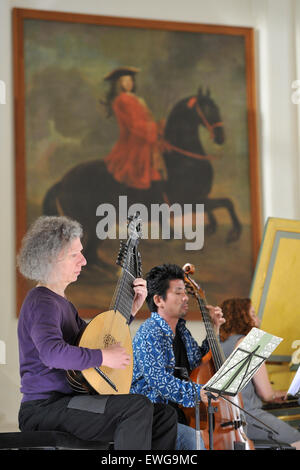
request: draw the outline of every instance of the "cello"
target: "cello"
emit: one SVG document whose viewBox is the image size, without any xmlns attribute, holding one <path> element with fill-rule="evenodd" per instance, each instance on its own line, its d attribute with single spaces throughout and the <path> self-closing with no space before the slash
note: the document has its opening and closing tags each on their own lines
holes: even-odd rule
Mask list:
<svg viewBox="0 0 300 470">
<path fill-rule="evenodd" d="M 230 402 L 221 398 L 219 398 L 213 417 L 213 449 L 218 450 L 254 450 L 253 442 L 247 438 L 244 429 L 245 424 L 244 419 L 239 410 L 243 405 L 241 394 L 240 393 L 234 397 L 230 397 Z M 188 263 L 183 266 L 184 276 L 184 280 L 188 293 L 193 295 L 196 299 L 198 303 L 206 331 L 208 343 L 210 348 L 209 352 L 203 357 L 200 365 L 190 373 L 190 379 L 197 384 L 205 384 L 219 369 L 225 361 L 225 357 L 213 325 L 207 306 L 204 293 L 197 283 L 190 277 L 195 271 L 195 267 Z M 210 448 L 208 409 L 206 403 L 200 402 L 200 427 L 206 448 Z M 195 428 L 196 426 L 194 409 L 190 408 L 182 408 L 187 419 L 188 425 Z"/>
</svg>

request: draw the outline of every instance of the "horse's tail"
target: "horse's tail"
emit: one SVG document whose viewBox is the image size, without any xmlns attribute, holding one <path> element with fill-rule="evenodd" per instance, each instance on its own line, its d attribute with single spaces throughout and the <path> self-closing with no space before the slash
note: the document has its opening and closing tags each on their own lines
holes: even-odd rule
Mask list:
<svg viewBox="0 0 300 470">
<path fill-rule="evenodd" d="M 59 182 L 50 187 L 45 196 L 43 202 L 42 206 L 42 210 L 44 215 L 55 216 L 63 215 L 63 212 L 59 202 L 58 195 L 58 190 L 61 184 L 60 182 Z"/>
</svg>

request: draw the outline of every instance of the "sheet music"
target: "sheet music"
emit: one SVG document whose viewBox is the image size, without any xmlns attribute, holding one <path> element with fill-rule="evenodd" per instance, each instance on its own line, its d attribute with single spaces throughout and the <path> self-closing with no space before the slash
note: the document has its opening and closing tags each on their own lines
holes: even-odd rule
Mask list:
<svg viewBox="0 0 300 470">
<path fill-rule="evenodd" d="M 204 386 L 204 388 L 216 391 L 226 391 L 227 394 L 234 395 L 244 388 L 262 364 L 272 353 L 283 339 L 270 334 L 260 329 L 254 327 L 239 345 L 231 354 L 217 372 Z"/>
<path fill-rule="evenodd" d="M 300 396 L 300 367 L 298 367 L 297 371 L 293 380 L 291 384 L 287 393 L 288 394 L 294 396 Z"/>
</svg>

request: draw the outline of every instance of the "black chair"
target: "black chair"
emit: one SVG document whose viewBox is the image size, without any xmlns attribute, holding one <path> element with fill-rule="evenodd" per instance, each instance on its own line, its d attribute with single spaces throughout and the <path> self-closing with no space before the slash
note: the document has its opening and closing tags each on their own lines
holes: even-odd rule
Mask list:
<svg viewBox="0 0 300 470">
<path fill-rule="evenodd" d="M 31 449 L 64 450 L 104 450 L 113 449 L 113 442 L 103 442 L 87 441 L 81 440 L 65 432 L 55 431 L 27 431 L 25 432 L 12 432 L 0 433 L 0 450 L 15 450 Z"/>
</svg>

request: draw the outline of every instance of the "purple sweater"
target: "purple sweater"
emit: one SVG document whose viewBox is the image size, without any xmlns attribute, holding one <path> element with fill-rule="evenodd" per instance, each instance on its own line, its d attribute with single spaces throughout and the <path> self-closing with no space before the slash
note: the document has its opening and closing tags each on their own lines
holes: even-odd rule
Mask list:
<svg viewBox="0 0 300 470">
<path fill-rule="evenodd" d="M 69 369 L 81 370 L 102 365 L 102 353 L 100 349 L 92 349 L 73 346 L 78 335 L 87 324 L 80 318 L 73 304 L 63 297 L 44 287 L 36 287 L 29 291 L 22 306 L 18 324 L 18 333 L 20 366 L 22 401 L 41 399 L 50 397 L 51 392 L 56 391 L 70 395 L 72 391 L 67 381 L 65 371 Z"/>
</svg>

